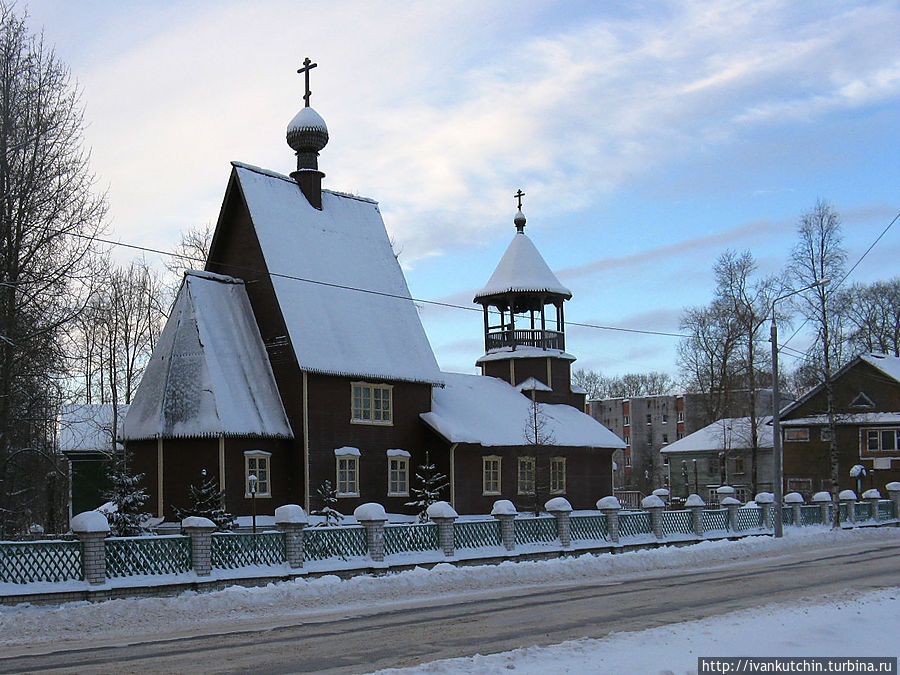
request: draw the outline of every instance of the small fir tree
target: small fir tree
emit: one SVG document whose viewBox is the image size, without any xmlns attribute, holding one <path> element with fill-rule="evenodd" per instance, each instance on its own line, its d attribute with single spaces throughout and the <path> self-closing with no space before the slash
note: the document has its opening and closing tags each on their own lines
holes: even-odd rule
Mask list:
<svg viewBox="0 0 900 675">
<path fill-rule="evenodd" d="M 330 480 L 325 480 L 317 489 L 317 494 L 322 505 L 320 509 L 311 511 L 311 515 L 321 516 L 326 519 L 319 525 L 323 526 L 336 525 L 345 517 L 335 508 L 338 504 L 337 493 Z"/>
<path fill-rule="evenodd" d="M 115 453 L 110 462 L 108 476 L 111 487 L 104 495 L 113 506 L 105 513 L 113 536 L 135 536 L 146 532 L 144 524 L 152 515 L 142 510 L 149 497 L 145 488 L 140 486 L 145 474 L 132 475 L 128 469 L 128 453 L 123 450 Z"/>
<path fill-rule="evenodd" d="M 417 485 L 411 487 L 411 493 L 414 499 L 406 503 L 406 506 L 417 507 L 418 511 L 419 522 L 424 522 L 428 520 L 427 510 L 430 505 L 441 500 L 442 494 L 448 487 L 448 481 L 447 476 L 439 472 L 435 464 L 431 463 L 429 453 L 426 452 L 425 464 L 419 466 L 416 475 Z"/>
<path fill-rule="evenodd" d="M 217 478 L 208 476 L 207 470 L 203 468 L 199 485 L 192 484 L 189 488 L 189 496 L 191 507 L 183 509 L 173 506 L 173 513 L 178 521 L 190 516 L 200 516 L 213 521 L 219 530 L 229 530 L 234 526 L 235 516 L 224 509 L 225 499 L 225 491 L 219 489 Z"/>
</svg>

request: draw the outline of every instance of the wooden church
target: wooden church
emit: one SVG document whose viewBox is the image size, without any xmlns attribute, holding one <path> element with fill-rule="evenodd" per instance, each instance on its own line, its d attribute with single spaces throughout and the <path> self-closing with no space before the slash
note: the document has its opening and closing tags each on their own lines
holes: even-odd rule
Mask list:
<svg viewBox="0 0 900 675">
<path fill-rule="evenodd" d="M 125 419 L 122 436 L 132 455 L 135 472 L 144 472 L 154 516 L 172 518 L 172 506 L 186 505 L 189 485 L 197 482 L 202 470 L 217 476 L 231 513 L 249 514 L 253 475 L 257 512 L 270 514 L 283 503 L 299 503 L 307 509 L 320 507 L 317 490 L 327 479 L 337 490 L 340 511 L 350 514 L 361 502 L 380 502 L 390 512 L 406 514 L 417 468 L 429 458 L 451 481 L 445 498 L 461 513 L 488 512 L 494 500 L 505 498 L 524 505 L 537 493 L 564 496 L 577 508 L 588 508 L 612 490 L 611 453 L 624 443 L 583 411 L 584 394 L 570 387 L 571 354 L 566 353 L 563 303 L 570 298 L 524 231 L 520 192 L 514 239 L 487 285 L 474 299 L 484 307 L 485 354 L 478 360 L 482 376 L 440 372 L 375 201 L 322 188 L 317 156 L 329 139 L 324 120 L 309 104 L 309 70 L 316 65 L 305 61 L 306 104 L 287 126 L 287 141 L 297 157 L 297 170 L 286 175 L 234 162 L 205 270 L 186 273 L 177 300 Z"/>
</svg>

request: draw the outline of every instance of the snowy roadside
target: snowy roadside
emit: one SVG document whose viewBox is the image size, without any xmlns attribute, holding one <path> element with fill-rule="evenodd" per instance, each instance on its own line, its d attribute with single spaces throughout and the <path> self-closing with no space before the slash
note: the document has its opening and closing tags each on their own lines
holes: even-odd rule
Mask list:
<svg viewBox="0 0 900 675">
<path fill-rule="evenodd" d="M 544 561 L 507 562 L 494 566 L 457 567 L 443 563 L 429 570 L 423 568 L 382 576 L 361 576 L 343 580 L 335 576 L 279 582 L 256 588 L 235 587 L 202 594 L 191 592 L 168 598 L 128 598 L 96 603 L 77 602 L 53 606 L 0 606 L 0 644 L 10 647 L 27 645 L 31 649 L 47 644 L 59 649 L 76 643 L 83 647 L 87 635 L 93 643 L 139 636 L 143 640 L 211 631 L 228 632 L 252 625 L 299 620 L 314 621 L 316 616 L 330 612 L 356 612 L 381 607 L 479 594 L 514 587 L 521 590 L 530 586 L 578 583 L 600 579 L 612 583 L 671 569 L 704 569 L 765 558 L 788 557 L 796 551 L 868 541 L 900 541 L 900 528 L 873 528 L 839 531 L 811 527 L 786 530 L 786 538 L 750 537 L 735 541 L 709 541 L 685 547 L 674 546 L 617 554 L 589 555 Z"/>
<path fill-rule="evenodd" d="M 614 633 L 605 638 L 570 641 L 548 647 L 529 647 L 496 654 L 441 660 L 410 668 L 378 670 L 376 675 L 453 675 L 471 673 L 486 675 L 514 672 L 520 675 L 545 675 L 549 673 L 577 673 L 581 675 L 606 675 L 610 673 L 633 673 L 669 675 L 676 673 L 697 673 L 698 657 L 745 657 L 752 656 L 783 657 L 898 657 L 900 647 L 894 638 L 900 634 L 900 588 L 891 588 L 854 598 L 786 605 L 773 605 L 639 631 Z"/>
</svg>

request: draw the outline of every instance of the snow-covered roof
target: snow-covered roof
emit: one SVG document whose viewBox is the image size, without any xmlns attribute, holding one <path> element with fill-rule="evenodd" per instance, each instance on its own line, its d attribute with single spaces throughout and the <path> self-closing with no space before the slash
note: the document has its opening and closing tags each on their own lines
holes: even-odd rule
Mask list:
<svg viewBox="0 0 900 675">
<path fill-rule="evenodd" d="M 872 412 L 868 413 L 835 413 L 835 423 L 840 426 L 849 425 L 871 425 L 894 424 L 900 423 L 900 412 Z M 780 421 L 781 426 L 787 427 L 824 425 L 828 423 L 828 415 L 822 414 Z"/>
<path fill-rule="evenodd" d="M 530 400 L 503 380 L 488 376 L 442 373 L 446 386 L 432 389 L 432 410 L 419 416 L 439 434 L 452 443 L 475 443 L 487 446 L 523 446 L 528 444 L 527 435 L 529 422 L 533 413 Z M 624 442 L 596 420 L 571 406 L 562 404 L 539 404 L 546 423 L 541 432 L 552 439 L 552 445 L 579 447 L 625 448 Z"/>
<path fill-rule="evenodd" d="M 660 452 L 670 454 L 709 451 L 717 452 L 726 449 L 749 449 L 751 445 L 751 417 L 741 417 L 739 418 L 724 418 L 702 428 L 662 448 Z M 759 417 L 757 426 L 758 448 L 773 448 L 773 437 L 772 428 L 769 424 L 771 417 Z"/>
<path fill-rule="evenodd" d="M 880 370 L 896 381 L 900 383 L 900 357 L 876 353 L 869 353 L 860 355 L 861 359 Z"/>
<path fill-rule="evenodd" d="M 293 437 L 243 283 L 237 279 L 205 272 L 187 272 L 172 311 L 153 353 L 125 420 L 123 436 L 126 440 L 169 438 L 229 436 Z"/>
<path fill-rule="evenodd" d="M 78 452 L 111 452 L 112 446 L 113 405 L 109 404 L 74 404 L 61 407 L 58 440 L 58 450 L 65 453 Z M 129 406 L 121 403 L 118 407 L 117 438 L 121 435 L 124 419 Z"/>
<path fill-rule="evenodd" d="M 502 360 L 532 358 L 544 358 L 551 357 L 564 360 L 575 361 L 576 357 L 563 351 L 555 349 L 543 349 L 539 347 L 525 346 L 519 346 L 516 348 L 506 347 L 494 349 L 479 358 L 475 364 L 480 364 L 491 361 Z"/>
<path fill-rule="evenodd" d="M 475 296 L 475 302 L 482 298 L 513 292 L 546 292 L 562 295 L 569 299 L 572 295 L 571 291 L 562 285 L 546 263 L 534 244 L 524 232 L 517 232 L 486 285 Z"/>
<path fill-rule="evenodd" d="M 293 179 L 239 163 L 233 163 L 238 182 L 248 207 L 301 370 L 345 376 L 440 383 L 440 371 L 391 245 L 376 202 L 329 191 L 322 192 L 322 210 L 311 206 Z M 306 282 L 278 275 L 290 275 L 313 281 Z"/>
</svg>

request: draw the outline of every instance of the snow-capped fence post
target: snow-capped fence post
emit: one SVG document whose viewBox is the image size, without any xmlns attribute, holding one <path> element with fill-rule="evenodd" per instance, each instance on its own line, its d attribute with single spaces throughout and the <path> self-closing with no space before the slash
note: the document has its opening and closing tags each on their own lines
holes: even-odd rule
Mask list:
<svg viewBox="0 0 900 675">
<path fill-rule="evenodd" d="M 706 505 L 702 498 L 697 494 L 690 494 L 686 500 L 685 505 L 691 512 L 692 525 L 692 529 L 695 535 L 701 538 L 704 536 L 703 518 L 703 511 Z"/>
<path fill-rule="evenodd" d="M 784 496 L 784 503 L 790 506 L 792 511 L 792 521 L 794 526 L 800 526 L 802 523 L 802 515 L 801 508 L 804 502 L 804 500 L 801 494 L 796 492 L 791 492 Z"/>
<path fill-rule="evenodd" d="M 619 512 L 621 509 L 621 505 L 615 496 L 606 496 L 597 501 L 597 507 L 607 519 L 607 529 L 610 542 L 615 543 L 619 543 Z"/>
<path fill-rule="evenodd" d="M 878 517 L 878 506 L 881 499 L 881 493 L 876 489 L 873 488 L 865 491 L 862 495 L 862 499 L 863 499 L 869 502 L 871 510 L 871 521 L 877 521 Z"/>
<path fill-rule="evenodd" d="M 82 544 L 82 561 L 85 580 L 91 585 L 99 585 L 105 583 L 106 575 L 105 539 L 110 530 L 106 517 L 97 510 L 83 512 L 73 517 L 71 523 L 71 529 Z"/>
<path fill-rule="evenodd" d="M 840 503 L 846 505 L 847 517 L 848 522 L 852 525 L 856 525 L 856 510 L 855 506 L 857 499 L 855 492 L 848 489 L 840 492 L 838 498 Z"/>
<path fill-rule="evenodd" d="M 501 538 L 504 548 L 508 551 L 513 551 L 515 548 L 515 520 L 517 513 L 515 506 L 508 500 L 496 500 L 493 505 L 491 515 L 500 522 Z"/>
<path fill-rule="evenodd" d="M 447 501 L 439 501 L 431 504 L 427 507 L 426 512 L 429 518 L 436 523 L 438 531 L 438 542 L 445 556 L 450 557 L 455 554 L 455 547 L 454 524 L 459 515 Z"/>
<path fill-rule="evenodd" d="M 888 493 L 889 498 L 893 503 L 893 515 L 894 519 L 900 519 L 900 482 L 890 482 L 885 486 Z"/>
<path fill-rule="evenodd" d="M 830 508 L 832 504 L 832 495 L 826 491 L 821 491 L 814 494 L 811 499 L 812 502 L 819 505 L 820 509 L 820 519 L 822 524 L 825 525 L 829 524 L 831 520 Z"/>
<path fill-rule="evenodd" d="M 641 500 L 641 507 L 650 513 L 652 530 L 654 535 L 657 540 L 662 540 L 664 536 L 662 525 L 662 513 L 665 508 L 665 504 L 659 496 L 652 494 Z"/>
<path fill-rule="evenodd" d="M 212 533 L 217 529 L 215 523 L 210 519 L 198 516 L 189 516 L 181 521 L 182 531 L 190 537 L 191 545 L 192 568 L 198 576 L 210 576 L 212 567 L 211 551 L 212 545 Z"/>
<path fill-rule="evenodd" d="M 384 528 L 387 517 L 383 506 L 376 503 L 365 503 L 356 508 L 353 515 L 365 528 L 370 559 L 374 562 L 384 562 Z"/>
<path fill-rule="evenodd" d="M 730 496 L 720 497 L 719 504 L 727 509 L 728 515 L 728 529 L 733 532 L 739 532 L 738 519 L 738 510 L 741 505 L 740 501 L 729 495 Z"/>
<path fill-rule="evenodd" d="M 275 525 L 285 536 L 285 551 L 288 564 L 292 568 L 302 568 L 304 561 L 304 550 L 303 546 L 304 530 L 308 522 L 307 516 L 303 508 L 295 504 L 288 504 L 275 509 Z"/>
<path fill-rule="evenodd" d="M 544 508 L 554 516 L 556 520 L 559 540 L 562 547 L 568 549 L 571 545 L 571 520 L 570 516 L 572 509 L 571 504 L 564 497 L 557 497 L 551 499 L 545 503 Z"/>
<path fill-rule="evenodd" d="M 761 508 L 762 522 L 762 528 L 768 530 L 774 528 L 774 494 L 767 492 L 762 492 L 757 494 L 754 501 Z M 781 518 L 782 514 L 778 513 L 777 517 Z"/>
</svg>

